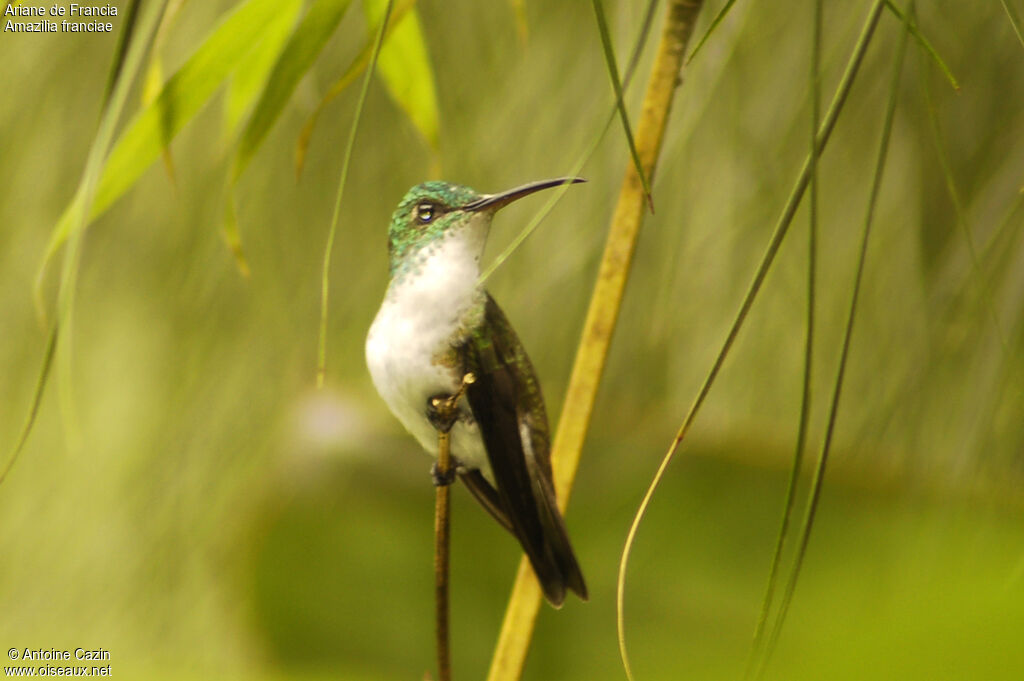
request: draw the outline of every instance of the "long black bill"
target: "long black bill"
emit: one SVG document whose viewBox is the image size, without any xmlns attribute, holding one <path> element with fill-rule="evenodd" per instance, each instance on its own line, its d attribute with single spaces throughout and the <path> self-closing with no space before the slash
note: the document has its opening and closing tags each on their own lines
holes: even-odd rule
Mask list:
<svg viewBox="0 0 1024 681">
<path fill-rule="evenodd" d="M 485 196 L 461 207 L 464 211 L 475 212 L 487 209 L 492 210 L 497 210 L 521 198 L 538 191 L 562 185 L 587 182 L 584 178 L 572 177 L 558 178 L 533 182 L 499 193 Z"/>
</svg>

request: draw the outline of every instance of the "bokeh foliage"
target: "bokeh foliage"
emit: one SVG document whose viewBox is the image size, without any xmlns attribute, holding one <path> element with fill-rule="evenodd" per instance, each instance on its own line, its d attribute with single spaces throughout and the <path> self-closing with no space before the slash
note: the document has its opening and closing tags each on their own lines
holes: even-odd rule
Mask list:
<svg viewBox="0 0 1024 681">
<path fill-rule="evenodd" d="M 362 342 L 386 283 L 385 224 L 395 201 L 439 163 L 444 177 L 490 191 L 565 171 L 605 121 L 612 99 L 591 9 L 587 3 L 527 3 L 528 37 L 522 43 L 511 4 L 423 3 L 417 10 L 436 84 L 439 125 L 436 153 L 379 82 L 371 87 L 342 213 L 333 268 L 327 389 L 314 391 L 320 261 L 356 92 L 350 87 L 324 109 L 299 182 L 292 167 L 296 138 L 332 83 L 364 49 L 369 31 L 360 12 L 347 12 L 232 190 L 250 274 L 243 278 L 219 235 L 235 146 L 224 127 L 225 94 L 203 107 L 172 143 L 174 182 L 158 162 L 84 236 L 68 382 L 80 430 L 73 438 L 52 391 L 27 449 L 0 492 L 1 638 L 10 647 L 107 647 L 115 674 L 128 678 L 418 678 L 432 662 L 431 499 L 427 462 L 375 397 L 363 364 Z M 1020 522 L 1024 484 L 1024 208 L 1024 52 L 1005 13 L 986 6 L 947 2 L 918 7 L 919 25 L 962 84 L 956 93 L 914 43 L 906 67 L 824 502 L 789 623 L 769 676 L 780 678 L 1018 678 L 1024 670 L 1024 527 Z M 618 553 L 633 510 L 725 332 L 807 148 L 810 4 L 739 3 L 688 69 L 653 189 L 657 213 L 649 216 L 568 518 L 593 594 L 591 602 L 542 613 L 529 678 L 618 678 L 613 589 Z M 645 522 L 631 566 L 628 611 L 632 662 L 639 678 L 731 678 L 741 673 L 758 610 L 799 413 L 806 216 L 801 212 L 731 357 Z M 30 293 L 52 229 L 75 190 L 98 113 L 114 37 L 7 34 L 0 42 L 6 96 L 0 102 L 0 367 L 0 444 L 15 440 L 45 345 Z M 550 219 L 490 281 L 537 365 L 553 415 L 561 399 L 615 191 L 629 154 L 614 129 Z M 821 165 L 819 331 L 814 390 L 821 399 L 830 388 L 900 24 L 886 15 Z M 454 668 L 459 677 L 484 674 L 515 564 L 515 545 L 461 493 L 456 493 L 453 546 Z M 175 73 L 234 2 L 185 3 L 161 49 L 164 73 Z M 835 85 L 866 8 L 865 2 L 826 5 L 823 91 Z M 607 4 L 618 54 L 625 55 L 644 7 Z M 532 207 L 516 205 L 497 219 L 492 253 L 511 238 Z M 822 435 L 824 402 L 812 411 L 811 442 Z"/>
</svg>

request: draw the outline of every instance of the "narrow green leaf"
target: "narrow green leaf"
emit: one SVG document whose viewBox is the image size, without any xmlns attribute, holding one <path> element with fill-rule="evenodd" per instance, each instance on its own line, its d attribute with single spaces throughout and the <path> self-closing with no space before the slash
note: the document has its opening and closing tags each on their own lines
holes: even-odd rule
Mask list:
<svg viewBox="0 0 1024 681">
<path fill-rule="evenodd" d="M 815 519 L 834 432 L 852 337 L 869 241 L 878 197 L 881 188 L 898 98 L 904 59 L 914 11 L 914 0 L 910 0 L 904 23 L 908 30 L 902 32 L 893 65 L 889 95 L 876 164 L 869 196 L 849 308 L 829 411 L 826 429 L 816 465 L 806 506 L 793 564 L 773 627 L 772 634 L 762 659 L 759 676 L 763 674 L 776 647 L 779 636 L 786 619 L 807 550 L 810 535 Z"/>
<path fill-rule="evenodd" d="M 350 84 L 354 82 L 366 67 L 372 56 L 377 28 L 375 27 L 371 36 L 366 41 L 359 53 L 348 67 L 334 83 L 323 97 L 304 125 L 297 141 L 295 153 L 295 168 L 297 176 L 301 175 L 311 137 L 319 117 L 328 103 L 342 93 Z M 392 11 L 392 18 L 385 30 L 385 39 L 391 35 L 399 21 L 415 4 L 415 0 L 401 0 Z"/>
<path fill-rule="evenodd" d="M 85 217 L 86 223 L 103 212 L 132 185 L 161 153 L 168 126 L 171 138 L 197 113 L 231 71 L 247 53 L 266 25 L 278 12 L 279 0 L 248 0 L 223 20 L 207 39 L 165 85 L 153 104 L 139 112 L 120 137 L 109 157 L 95 194 L 91 210 Z M 82 209 L 83 197 L 80 189 L 62 215 L 52 233 L 40 270 L 40 280 L 50 260 L 67 238 L 73 225 L 75 211 Z"/>
<path fill-rule="evenodd" d="M 163 81 L 163 65 L 160 53 L 167 36 L 177 16 L 187 0 L 168 0 L 156 32 L 150 52 L 149 64 L 143 82 L 141 99 L 143 107 L 147 106 L 154 102 L 162 89 Z"/>
<path fill-rule="evenodd" d="M 262 91 L 272 69 L 280 55 L 286 40 L 291 33 L 302 8 L 302 0 L 280 0 L 277 13 L 265 27 L 249 55 L 240 63 L 231 76 L 224 103 L 224 124 L 227 137 L 232 136 L 241 122 L 249 112 Z"/>
<path fill-rule="evenodd" d="M 163 71 L 162 60 L 159 56 L 154 55 L 146 72 L 143 82 L 142 90 L 140 99 L 143 107 L 147 106 L 153 103 L 161 91 L 163 82 Z"/>
<path fill-rule="evenodd" d="M 104 93 L 100 120 L 91 144 L 76 196 L 79 200 L 72 203 L 69 229 L 70 244 L 65 252 L 57 301 L 57 313 L 51 325 L 40 371 L 23 427 L 0 476 L 0 484 L 6 478 L 19 456 L 33 429 L 54 361 L 59 337 L 67 334 L 70 328 L 82 237 L 88 218 L 82 207 L 92 202 L 112 140 L 132 83 L 144 60 L 159 18 L 167 1 L 146 5 L 139 20 L 126 21 L 116 47 L 108 81 L 108 86 Z M 37 279 L 36 290 L 37 303 L 41 300 L 41 285 Z M 70 371 L 65 378 L 65 386 L 70 386 Z M 140 6 L 140 2 L 133 4 L 131 11 Z"/>
<path fill-rule="evenodd" d="M 20 455 L 34 426 L 52 367 L 59 334 L 59 321 L 54 321 L 51 326 L 43 356 L 42 362 L 30 405 L 18 437 L 0 475 L 0 486 L 4 482 Z"/>
<path fill-rule="evenodd" d="M 159 95 L 163 82 L 163 71 L 162 60 L 155 52 L 151 58 L 149 66 L 143 79 L 141 98 L 141 103 L 144 108 L 153 103 Z M 169 112 L 165 111 L 161 121 L 161 143 L 163 147 L 161 154 L 165 169 L 173 186 L 177 184 L 174 160 L 170 148 Z"/>
<path fill-rule="evenodd" d="M 329 305 L 329 284 L 330 264 L 344 192 L 358 128 L 360 122 L 371 77 L 376 66 L 386 32 L 386 28 L 391 19 L 393 8 L 393 0 L 388 0 L 374 43 L 369 64 L 369 69 L 365 75 L 356 106 L 355 113 L 350 129 L 343 160 L 332 218 L 325 247 L 321 277 L 321 305 L 318 343 L 317 386 L 323 388 L 326 372 L 326 356 L 327 328 Z"/>
<path fill-rule="evenodd" d="M 719 24 L 722 22 L 734 5 L 735 0 L 728 0 L 724 6 L 720 10 L 713 19 L 711 23 L 694 48 L 687 59 L 685 64 L 689 64 L 693 60 L 714 31 L 718 28 Z"/>
<path fill-rule="evenodd" d="M 378 58 L 377 71 L 390 95 L 404 112 L 431 148 L 436 151 L 438 144 L 439 117 L 434 76 L 417 12 L 414 8 L 399 20 L 394 21 L 394 29 L 385 39 Z M 363 5 L 368 25 L 374 27 L 378 26 L 388 0 L 364 0 Z"/>
<path fill-rule="evenodd" d="M 643 167 L 638 155 L 623 98 L 623 94 L 613 47 L 603 8 L 602 0 L 591 0 L 595 12 L 605 58 L 623 127 L 636 172 L 641 181 L 649 208 L 653 213 L 653 201 L 648 179 L 643 171 Z"/>
<path fill-rule="evenodd" d="M 939 68 L 955 90 L 959 91 L 960 89 L 958 82 L 950 69 L 932 45 L 920 31 L 917 26 L 915 21 L 908 21 L 904 14 L 891 0 L 887 0 L 887 8 L 900 20 L 915 39 L 929 55 Z"/>
<path fill-rule="evenodd" d="M 746 667 L 745 678 L 750 678 L 756 666 L 765 641 L 764 636 L 778 583 L 783 551 L 788 539 L 796 502 L 798 483 L 803 464 L 812 402 L 812 374 L 814 350 L 815 304 L 817 260 L 818 207 L 818 155 L 817 133 L 820 119 L 821 56 L 823 0 L 815 0 L 813 13 L 811 62 L 809 87 L 811 94 L 810 157 L 808 258 L 808 283 L 804 364 L 800 413 L 796 443 L 783 510 L 760 613 Z"/>
<path fill-rule="evenodd" d="M 1021 21 L 1015 10 L 1012 7 L 1006 0 L 1001 0 L 1001 3 L 1010 21 L 1016 35 L 1022 46 L 1024 46 L 1024 32 L 1022 34 Z"/>
<path fill-rule="evenodd" d="M 252 115 L 243 133 L 235 158 L 232 176 L 236 181 L 246 167 L 286 104 L 297 85 L 319 55 L 340 22 L 351 0 L 316 0 L 289 39 L 277 61 Z"/>
<path fill-rule="evenodd" d="M 150 63 L 143 81 L 141 100 L 141 104 L 144 108 L 155 102 L 161 91 L 164 81 L 163 62 L 160 51 L 173 24 L 175 19 L 187 0 L 169 0 L 163 12 L 150 52 Z M 165 109 L 161 111 L 161 124 L 160 128 L 162 148 L 161 154 L 164 166 L 172 185 L 176 185 L 176 178 L 175 167 L 170 147 L 170 143 L 173 136 L 171 132 L 171 124 L 172 112 Z"/>
<path fill-rule="evenodd" d="M 132 0 L 126 9 L 121 30 L 118 34 L 117 41 L 114 52 L 114 62 L 109 72 L 105 87 L 101 111 L 105 110 L 115 84 L 122 68 L 130 38 L 134 31 L 135 23 L 138 16 L 138 10 L 141 0 Z M 16 1 L 15 5 L 22 4 Z"/>
<path fill-rule="evenodd" d="M 242 245 L 237 216 L 237 210 L 230 186 L 227 191 L 227 196 L 225 201 L 224 218 L 222 228 L 222 235 L 228 248 L 234 257 L 237 267 L 243 276 L 249 276 L 250 270 Z"/>
<path fill-rule="evenodd" d="M 772 236 L 720 348 L 713 362 L 643 497 L 631 523 L 620 559 L 617 581 L 617 614 L 620 654 L 628 670 L 628 662 L 625 646 L 623 608 L 626 572 L 639 527 L 669 466 L 687 435 L 722 368 L 760 290 L 786 235 L 809 183 L 811 162 L 808 157 L 804 163 L 774 229 Z M 817 134 L 818 155 L 823 154 L 858 73 L 884 7 L 885 0 L 875 0 Z"/>
</svg>

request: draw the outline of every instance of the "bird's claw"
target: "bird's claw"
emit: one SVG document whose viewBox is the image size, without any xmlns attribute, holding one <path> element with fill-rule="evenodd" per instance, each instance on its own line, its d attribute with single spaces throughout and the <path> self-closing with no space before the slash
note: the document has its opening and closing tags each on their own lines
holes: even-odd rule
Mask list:
<svg viewBox="0 0 1024 681">
<path fill-rule="evenodd" d="M 440 432 L 447 433 L 452 429 L 459 416 L 458 410 L 451 396 L 443 394 L 428 397 L 426 409 L 426 416 L 428 420 L 435 429 Z"/>
</svg>

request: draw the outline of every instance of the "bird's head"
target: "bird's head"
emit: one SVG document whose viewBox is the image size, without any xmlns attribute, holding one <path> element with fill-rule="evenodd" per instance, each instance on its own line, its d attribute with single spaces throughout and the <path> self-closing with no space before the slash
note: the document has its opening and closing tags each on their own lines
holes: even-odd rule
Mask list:
<svg viewBox="0 0 1024 681">
<path fill-rule="evenodd" d="M 392 273 L 402 261 L 412 256 L 422 248 L 444 237 L 469 229 L 467 235 L 477 237 L 482 247 L 493 216 L 500 208 L 537 191 L 565 184 L 584 182 L 581 178 L 568 177 L 534 182 L 495 194 L 481 194 L 468 187 L 443 181 L 430 181 L 415 186 L 407 192 L 392 215 L 389 231 L 389 250 Z"/>
</svg>

